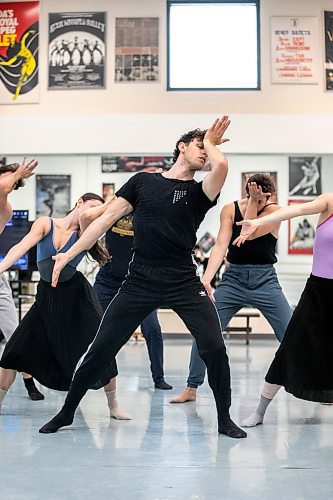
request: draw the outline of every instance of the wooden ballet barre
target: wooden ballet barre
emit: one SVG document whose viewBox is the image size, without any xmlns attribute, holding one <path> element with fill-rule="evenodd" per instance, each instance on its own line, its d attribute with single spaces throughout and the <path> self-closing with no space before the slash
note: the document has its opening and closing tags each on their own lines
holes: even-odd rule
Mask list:
<svg viewBox="0 0 333 500">
<path fill-rule="evenodd" d="M 246 325 L 244 326 L 236 326 L 238 327 L 227 326 L 224 330 L 224 332 L 228 333 L 233 332 L 245 332 L 245 335 L 246 345 L 249 345 L 250 341 L 250 333 L 252 332 L 252 328 L 250 326 L 250 318 L 256 317 L 260 317 L 260 314 L 257 312 L 239 312 L 234 315 L 233 318 L 237 317 L 246 318 Z"/>
</svg>

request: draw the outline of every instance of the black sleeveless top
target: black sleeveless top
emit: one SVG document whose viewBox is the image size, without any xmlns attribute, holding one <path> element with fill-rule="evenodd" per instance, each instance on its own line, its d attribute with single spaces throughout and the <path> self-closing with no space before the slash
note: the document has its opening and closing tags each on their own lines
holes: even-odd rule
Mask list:
<svg viewBox="0 0 333 500">
<path fill-rule="evenodd" d="M 232 244 L 232 243 L 240 234 L 242 227 L 235 224 L 243 219 L 237 200 L 234 203 L 235 212 L 232 235 L 228 248 L 227 259 L 229 263 L 236 264 L 262 265 L 269 264 L 273 264 L 277 262 L 277 258 L 275 252 L 277 239 L 270 233 L 252 240 L 248 240 L 239 247 Z M 260 215 L 265 207 L 257 214 Z"/>
</svg>

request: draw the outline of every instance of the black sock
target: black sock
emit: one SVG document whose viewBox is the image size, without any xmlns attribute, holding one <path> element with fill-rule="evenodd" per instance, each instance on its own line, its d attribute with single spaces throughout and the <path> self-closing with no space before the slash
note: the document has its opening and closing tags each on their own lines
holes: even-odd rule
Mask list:
<svg viewBox="0 0 333 500">
<path fill-rule="evenodd" d="M 66 410 L 62 409 L 54 418 L 47 423 L 41 428 L 39 429 L 39 433 L 54 433 L 58 431 L 61 427 L 71 425 L 73 422 L 74 417 L 74 413 Z"/>
<path fill-rule="evenodd" d="M 228 436 L 229 437 L 238 439 L 247 437 L 247 433 L 237 426 L 231 419 L 228 411 L 228 413 L 218 417 L 218 430 L 219 434 L 224 434 Z"/>
<path fill-rule="evenodd" d="M 173 387 L 167 383 L 164 379 L 164 378 L 160 379 L 155 380 L 154 385 L 155 383 L 155 388 L 157 388 L 163 390 L 169 390 L 173 389 Z"/>
<path fill-rule="evenodd" d="M 30 398 L 35 401 L 38 400 L 42 400 L 44 399 L 44 395 L 38 390 L 34 382 L 33 376 L 28 378 L 24 378 L 24 383 Z"/>
</svg>

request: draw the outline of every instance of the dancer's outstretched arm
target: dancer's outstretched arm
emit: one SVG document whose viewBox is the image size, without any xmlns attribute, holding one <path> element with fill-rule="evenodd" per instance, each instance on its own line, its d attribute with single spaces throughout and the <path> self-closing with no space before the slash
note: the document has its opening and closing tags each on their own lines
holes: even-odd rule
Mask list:
<svg viewBox="0 0 333 500">
<path fill-rule="evenodd" d="M 239 246 L 248 239 L 254 239 L 256 236 L 256 231 L 258 227 L 267 224 L 273 224 L 299 216 L 318 214 L 323 214 L 323 220 L 329 215 L 333 207 L 333 194 L 328 193 L 320 196 L 311 202 L 299 204 L 281 208 L 273 213 L 257 219 L 237 222 L 237 224 L 242 226 L 242 230 L 240 236 L 234 240 L 233 244 Z"/>
<path fill-rule="evenodd" d="M 5 271 L 9 269 L 14 263 L 24 255 L 46 235 L 50 229 L 50 221 L 48 217 L 39 217 L 33 224 L 28 234 L 17 244 L 12 247 L 8 252 L 3 260 L 0 264 L 0 274 Z"/>
<path fill-rule="evenodd" d="M 52 278 L 52 285 L 54 288 L 57 284 L 61 270 L 76 256 L 84 250 L 89 250 L 94 244 L 117 220 L 133 211 L 133 207 L 128 201 L 121 197 L 119 197 L 111 203 L 103 215 L 90 224 L 88 228 L 84 231 L 82 235 L 72 247 L 65 253 L 58 253 L 56 256 L 52 257 L 55 262 Z"/>
</svg>

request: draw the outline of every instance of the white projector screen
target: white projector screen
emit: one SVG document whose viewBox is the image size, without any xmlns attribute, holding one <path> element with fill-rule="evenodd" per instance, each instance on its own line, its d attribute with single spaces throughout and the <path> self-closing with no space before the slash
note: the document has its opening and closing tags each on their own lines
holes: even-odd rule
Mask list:
<svg viewBox="0 0 333 500">
<path fill-rule="evenodd" d="M 259 41 L 259 0 L 249 2 L 197 1 L 190 2 L 168 1 L 168 90 L 260 90 L 259 56 L 260 52 Z"/>
</svg>

